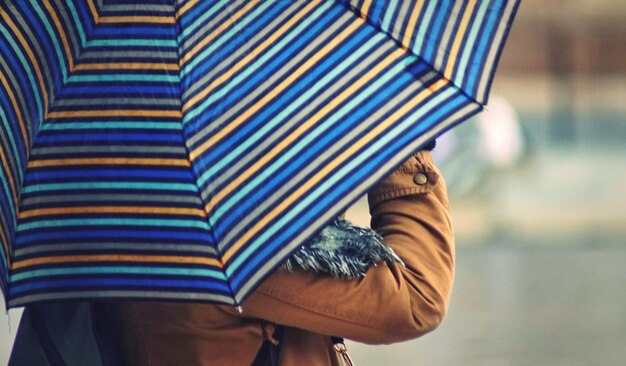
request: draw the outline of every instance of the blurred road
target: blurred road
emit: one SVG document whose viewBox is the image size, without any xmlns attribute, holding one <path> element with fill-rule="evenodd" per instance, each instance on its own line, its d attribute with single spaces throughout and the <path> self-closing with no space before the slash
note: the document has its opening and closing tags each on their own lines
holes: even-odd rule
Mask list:
<svg viewBox="0 0 626 366">
<path fill-rule="evenodd" d="M 460 247 L 457 253 L 457 270 L 454 290 L 448 316 L 442 325 L 432 333 L 416 340 L 390 346 L 369 346 L 349 343 L 349 351 L 358 366 L 383 365 L 478 366 L 622 366 L 626 358 L 626 248 L 622 242 L 573 246 L 567 245 L 530 247 L 496 242 L 484 247 Z"/>
</svg>

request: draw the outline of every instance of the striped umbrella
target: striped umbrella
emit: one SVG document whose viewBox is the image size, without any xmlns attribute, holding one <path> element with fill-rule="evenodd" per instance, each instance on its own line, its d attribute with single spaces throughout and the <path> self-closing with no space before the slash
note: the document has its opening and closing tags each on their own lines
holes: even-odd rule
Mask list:
<svg viewBox="0 0 626 366">
<path fill-rule="evenodd" d="M 306 240 L 431 139 L 483 108 L 501 49 L 517 6 L 517 0 L 340 0 L 336 1 L 100 0 L 7 0 L 0 2 L 0 197 L 1 285 L 9 307 L 47 300 L 94 298 L 138 298 L 194 300 L 239 304 L 254 287 Z"/>
</svg>

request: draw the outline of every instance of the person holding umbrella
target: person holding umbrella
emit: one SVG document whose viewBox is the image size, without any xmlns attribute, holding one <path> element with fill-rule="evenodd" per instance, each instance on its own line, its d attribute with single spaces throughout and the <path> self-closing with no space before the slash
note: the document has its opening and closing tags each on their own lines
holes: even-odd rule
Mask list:
<svg viewBox="0 0 626 366">
<path fill-rule="evenodd" d="M 402 261 L 384 262 L 369 266 L 362 278 L 348 279 L 335 278 L 328 274 L 296 267 L 293 271 L 277 270 L 242 304 L 241 313 L 229 305 L 221 305 L 151 302 L 110 302 L 99 309 L 111 316 L 119 346 L 123 351 L 124 365 L 249 365 L 270 342 L 278 343 L 278 365 L 340 365 L 331 335 L 373 344 L 387 344 L 415 338 L 433 330 L 441 323 L 447 310 L 454 275 L 454 242 L 447 195 L 444 180 L 432 160 L 429 151 L 425 150 L 415 154 L 368 193 L 372 228 L 382 235 L 385 244 L 394 250 Z M 353 253 L 352 260 L 370 262 L 365 253 Z M 351 259 L 343 257 L 337 267 L 349 265 Z M 280 337 L 276 333 L 276 325 L 282 327 Z M 262 347 L 263 339 L 268 342 Z"/>
<path fill-rule="evenodd" d="M 484 109 L 498 58 L 519 1 L 509 0 L 430 2 L 408 1 L 140 1 L 5 1 L 0 4 L 0 153 L 0 285 L 8 308 L 27 306 L 20 334 L 34 335 L 45 351 L 41 364 L 267 364 L 337 364 L 329 335 L 376 343 L 386 343 L 413 338 L 434 329 L 445 313 L 453 274 L 453 242 L 445 186 L 427 151 L 420 151 L 444 131 Z M 336 216 L 363 194 L 368 193 L 373 230 L 358 229 Z M 13 361 L 19 365 L 25 352 L 17 341 Z M 98 362 L 84 359 L 95 352 L 101 356 Z"/>
<path fill-rule="evenodd" d="M 109 301 L 88 304 L 91 314 L 65 322 L 65 330 L 53 321 L 62 311 L 54 310 L 47 304 L 30 306 L 29 310 L 43 314 L 43 330 L 49 332 L 49 339 L 61 338 L 70 343 L 64 347 L 54 347 L 66 364 L 84 359 L 85 339 L 93 326 L 96 346 L 91 357 L 107 365 L 342 365 L 342 358 L 348 359 L 345 347 L 336 337 L 341 337 L 372 344 L 387 344 L 419 337 L 435 329 L 442 321 L 447 311 L 454 276 L 454 241 L 445 181 L 432 160 L 430 151 L 425 149 L 415 154 L 368 192 L 372 229 L 382 236 L 382 242 L 398 255 L 386 255 L 384 248 L 377 247 L 375 235 L 364 230 L 349 232 L 342 238 L 343 242 L 320 254 L 310 249 L 309 255 L 323 257 L 314 264 L 307 265 L 294 259 L 291 270 L 281 269 L 275 271 L 237 310 L 234 306 L 197 303 L 134 301 Z M 20 365 L 26 359 L 32 360 L 39 347 L 50 361 L 51 350 L 41 343 L 41 329 L 32 331 L 29 339 L 27 330 L 20 329 L 10 365 Z M 350 242 L 362 245 L 360 254 L 350 247 Z M 318 239 L 332 245 L 332 235 L 323 237 Z M 20 328 L 33 327 L 32 322 L 23 321 Z M 62 304 L 67 314 L 72 305 Z M 80 341 L 70 334 L 82 333 Z M 352 271 L 340 268 L 359 268 Z"/>
</svg>

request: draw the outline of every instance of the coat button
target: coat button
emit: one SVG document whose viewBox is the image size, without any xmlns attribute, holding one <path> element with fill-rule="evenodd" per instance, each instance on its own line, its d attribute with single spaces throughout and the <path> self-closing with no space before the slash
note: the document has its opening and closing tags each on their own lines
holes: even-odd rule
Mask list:
<svg viewBox="0 0 626 366">
<path fill-rule="evenodd" d="M 427 183 L 428 181 L 428 177 L 423 173 L 417 173 L 414 177 L 414 182 L 419 185 L 423 185 Z"/>
</svg>

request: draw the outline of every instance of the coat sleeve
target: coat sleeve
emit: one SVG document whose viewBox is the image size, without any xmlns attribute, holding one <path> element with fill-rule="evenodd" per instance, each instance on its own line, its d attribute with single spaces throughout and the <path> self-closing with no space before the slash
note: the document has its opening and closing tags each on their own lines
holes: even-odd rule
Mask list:
<svg viewBox="0 0 626 366">
<path fill-rule="evenodd" d="M 418 337 L 436 328 L 442 320 L 447 310 L 454 273 L 454 244 L 445 182 L 433 162 L 429 151 L 424 150 L 415 154 L 368 192 L 372 228 L 382 235 L 386 244 L 393 248 L 406 265 L 382 263 L 369 269 L 365 277 L 357 280 L 340 280 L 325 275 L 299 270 L 292 272 L 277 270 L 243 303 L 243 315 L 262 319 L 327 335 L 340 336 L 362 342 L 374 344 L 392 343 Z"/>
</svg>

